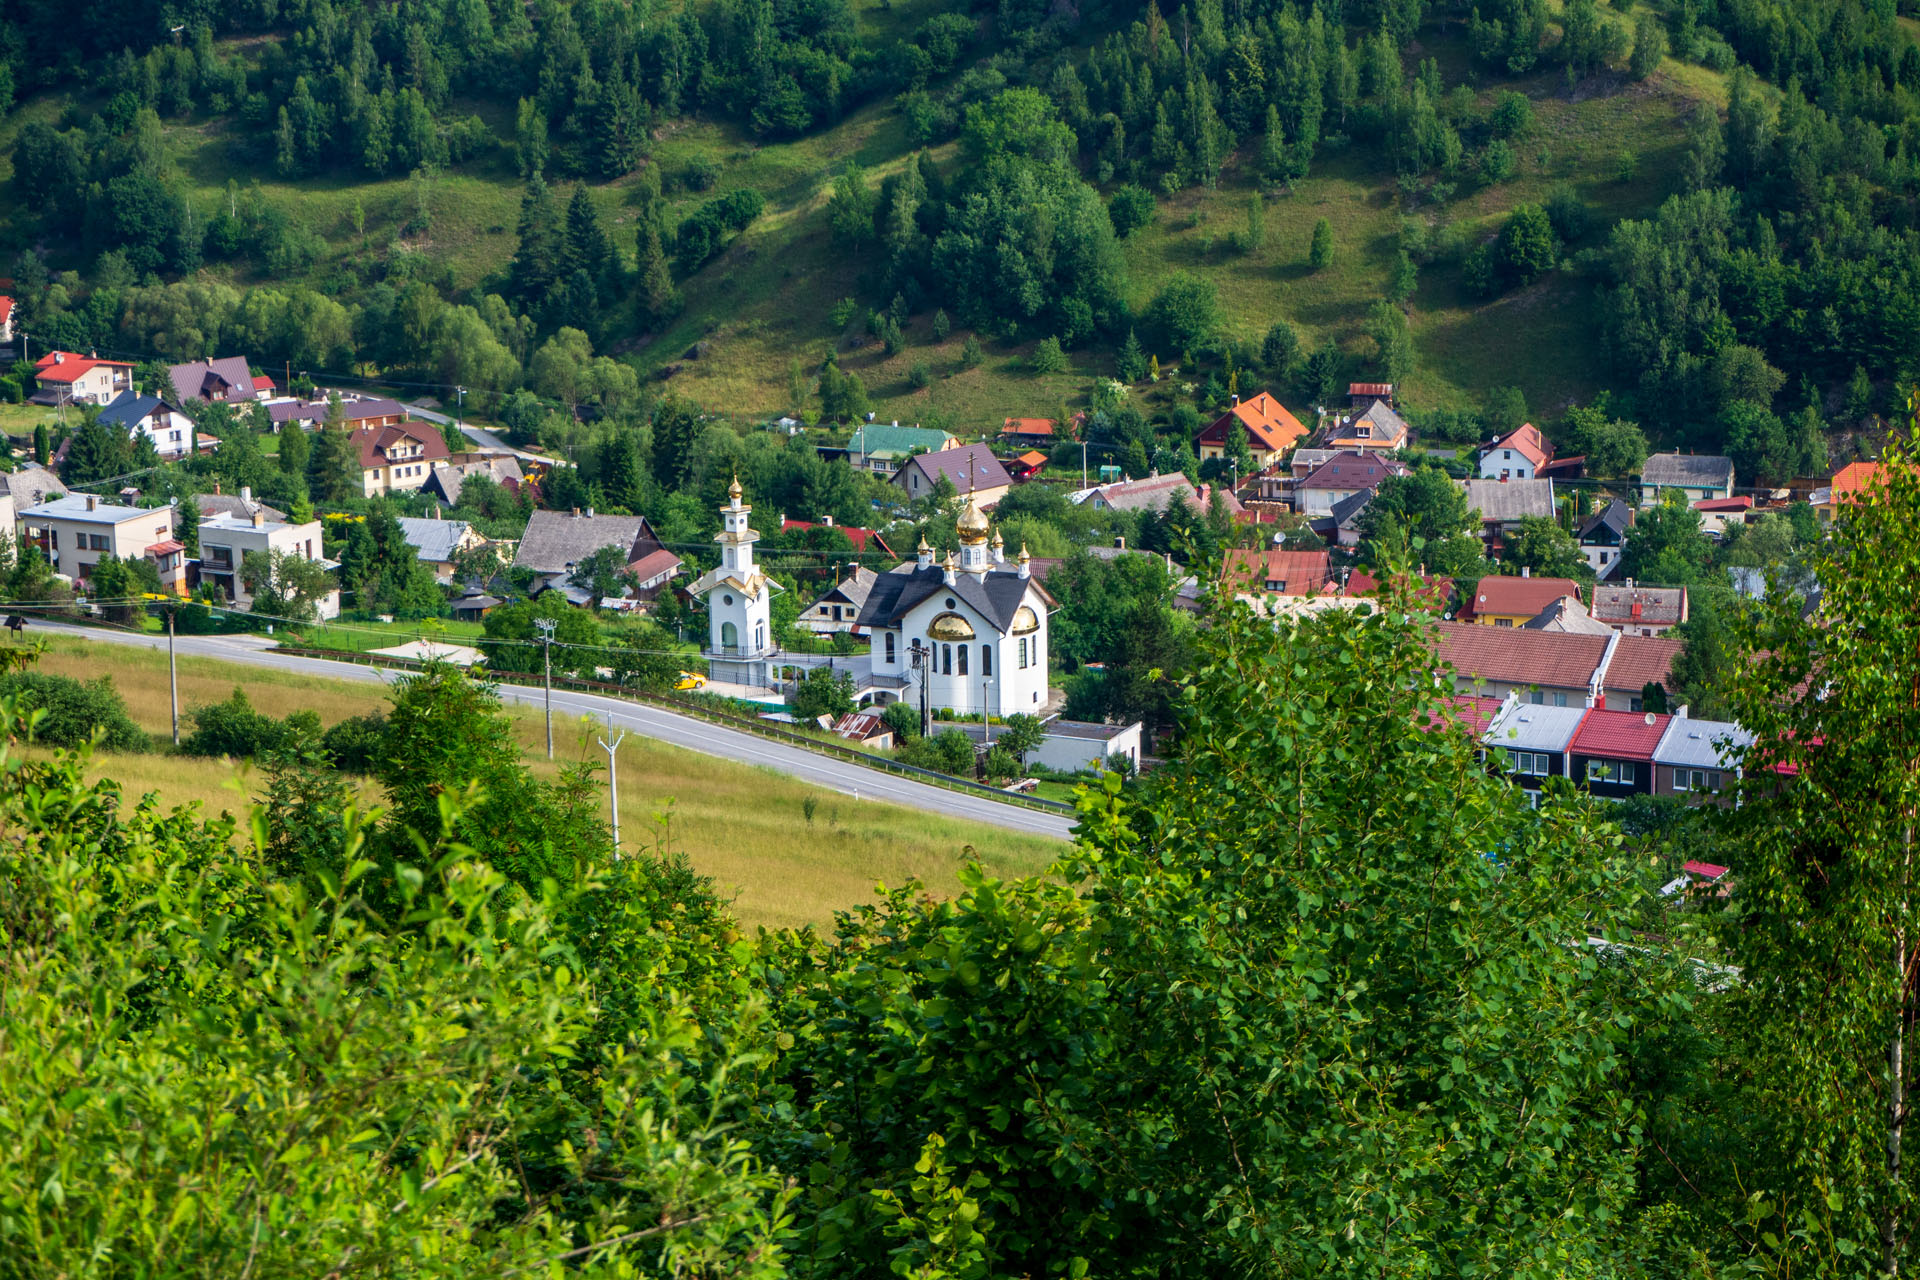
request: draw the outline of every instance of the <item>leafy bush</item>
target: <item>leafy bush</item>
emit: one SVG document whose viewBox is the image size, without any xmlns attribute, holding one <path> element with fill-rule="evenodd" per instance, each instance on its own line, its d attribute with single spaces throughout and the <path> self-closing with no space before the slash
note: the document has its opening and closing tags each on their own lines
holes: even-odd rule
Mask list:
<svg viewBox="0 0 1920 1280">
<path fill-rule="evenodd" d="M 250 759 L 318 745 L 322 737 L 317 714 L 300 710 L 282 722 L 253 709 L 243 690 L 237 687 L 226 701 L 192 710 L 188 717 L 195 728 L 181 743 L 182 752 L 192 755 Z"/>
<path fill-rule="evenodd" d="M 34 731 L 34 741 L 58 747 L 78 747 L 93 741 L 97 733 L 102 749 L 125 752 L 146 751 L 151 745 L 148 735 L 133 722 L 125 704 L 108 675 L 89 682 L 38 672 L 23 672 L 0 677 L 0 697 L 18 697 L 27 708 L 45 713 Z"/>
<path fill-rule="evenodd" d="M 1031 358 L 1031 364 L 1035 373 L 1046 374 L 1064 372 L 1069 365 L 1058 338 L 1049 336 L 1038 343 Z"/>
<path fill-rule="evenodd" d="M 972 740 L 966 733 L 958 729 L 947 729 L 927 738 L 918 738 L 908 743 L 900 750 L 899 758 L 902 762 L 921 768 L 972 778 L 974 771 L 974 748 Z"/>
<path fill-rule="evenodd" d="M 917 709 L 905 702 L 895 702 L 888 705 L 882 713 L 882 720 L 893 733 L 897 742 L 903 744 L 920 735 L 920 718 Z"/>
<path fill-rule="evenodd" d="M 676 240 L 676 250 L 684 269 L 690 272 L 698 269 L 720 253 L 732 236 L 743 230 L 759 216 L 764 208 L 764 199 L 754 189 L 744 188 L 707 202 L 680 224 Z"/>
<path fill-rule="evenodd" d="M 387 721 L 384 713 L 375 712 L 341 721 L 326 731 L 321 740 L 321 749 L 337 770 L 364 775 L 371 772 L 379 758 L 387 727 Z"/>
</svg>

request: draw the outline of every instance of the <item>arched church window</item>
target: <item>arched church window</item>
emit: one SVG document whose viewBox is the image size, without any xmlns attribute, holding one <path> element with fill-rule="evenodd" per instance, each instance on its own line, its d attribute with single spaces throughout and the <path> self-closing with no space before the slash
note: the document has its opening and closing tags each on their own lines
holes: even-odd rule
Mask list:
<svg viewBox="0 0 1920 1280">
<path fill-rule="evenodd" d="M 721 630 L 721 637 L 723 648 L 736 648 L 738 644 L 738 630 L 736 624 L 730 621 L 724 623 Z"/>
</svg>

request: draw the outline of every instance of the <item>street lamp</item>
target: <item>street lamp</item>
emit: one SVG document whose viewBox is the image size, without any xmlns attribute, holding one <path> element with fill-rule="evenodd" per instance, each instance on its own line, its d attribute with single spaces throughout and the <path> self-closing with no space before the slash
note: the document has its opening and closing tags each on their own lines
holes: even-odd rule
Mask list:
<svg viewBox="0 0 1920 1280">
<path fill-rule="evenodd" d="M 540 642 L 543 646 L 544 666 L 546 746 L 547 759 L 552 760 L 554 756 L 551 710 L 551 647 L 557 620 L 548 618 L 535 619 L 535 625 L 540 634 Z"/>
<path fill-rule="evenodd" d="M 982 703 L 984 736 L 983 745 L 986 749 L 991 750 L 991 692 L 994 682 L 993 676 L 983 676 L 983 699 Z"/>
</svg>

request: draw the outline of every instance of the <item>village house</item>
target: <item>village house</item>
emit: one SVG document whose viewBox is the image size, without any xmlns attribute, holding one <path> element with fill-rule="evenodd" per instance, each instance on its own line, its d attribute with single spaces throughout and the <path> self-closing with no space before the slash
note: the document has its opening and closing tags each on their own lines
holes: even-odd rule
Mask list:
<svg viewBox="0 0 1920 1280">
<path fill-rule="evenodd" d="M 175 461 L 194 452 L 194 425 L 179 408 L 159 398 L 125 390 L 99 412 L 98 421 L 126 430 L 130 437 L 145 436 L 153 442 L 156 451 L 163 461 Z"/>
<path fill-rule="evenodd" d="M 1048 455 L 1037 450 L 1030 450 L 1005 463 L 1006 468 L 1014 482 L 1023 483 L 1033 478 L 1049 463 Z"/>
<path fill-rule="evenodd" d="M 405 405 L 388 398 L 343 396 L 341 400 L 342 425 L 350 431 L 379 427 L 399 426 L 410 421 L 411 416 Z M 289 400 L 272 402 L 267 407 L 276 434 L 288 424 L 307 430 L 317 430 L 324 426 L 330 407 L 330 400 L 325 396 L 307 401 Z M 446 457 L 443 437 L 441 457 Z"/>
<path fill-rule="evenodd" d="M 1581 598 L 1580 584 L 1570 579 L 1542 577 L 1537 579 L 1525 571 L 1518 577 L 1491 575 L 1480 579 L 1473 595 L 1460 615 L 1462 620 L 1481 626 L 1504 627 L 1523 627 L 1556 602 L 1570 598 L 1577 604 Z"/>
<path fill-rule="evenodd" d="M 353 441 L 357 450 L 365 496 L 371 497 L 394 492 L 414 492 L 424 487 L 435 463 L 450 456 L 444 438 L 433 424 L 402 422 L 386 425 L 363 425 L 353 431 Z"/>
<path fill-rule="evenodd" d="M 899 698 L 934 709 L 1002 716 L 1019 712 L 1039 714 L 1047 704 L 1048 615 L 1056 604 L 1034 577 L 1026 550 L 1012 563 L 980 504 L 969 501 L 958 522 L 959 553 L 936 565 L 932 549 L 923 540 L 914 559 L 878 576 L 856 622 L 869 633 L 872 675 L 898 677 L 902 682 Z"/>
<path fill-rule="evenodd" d="M 1339 595 L 1339 586 L 1331 570 L 1330 553 L 1326 550 L 1289 550 L 1277 548 L 1248 549 L 1236 548 L 1225 552 L 1223 578 L 1227 586 L 1240 596 L 1318 597 Z"/>
<path fill-rule="evenodd" d="M 1553 447 L 1533 424 L 1526 423 L 1506 436 L 1495 440 L 1482 451 L 1479 464 L 1479 476 L 1485 480 L 1535 479 L 1552 458 Z"/>
<path fill-rule="evenodd" d="M 1202 514 L 1209 509 L 1214 495 L 1218 491 L 1229 513 L 1238 516 L 1245 510 L 1226 488 L 1204 483 L 1196 487 L 1184 474 L 1175 472 L 1164 475 L 1155 474 L 1138 480 L 1124 480 L 1074 493 L 1069 497 L 1078 505 L 1087 505 L 1097 510 L 1130 511 L 1149 510 L 1164 512 L 1173 501 L 1181 501 Z"/>
<path fill-rule="evenodd" d="M 262 513 L 268 522 L 286 521 L 286 513 L 254 499 L 250 487 L 242 486 L 238 494 L 223 494 L 217 488 L 213 494 L 196 494 L 190 501 L 202 519 L 220 515 L 231 515 L 248 522 L 256 512 Z"/>
<path fill-rule="evenodd" d="M 19 512 L 40 505 L 52 498 L 64 496 L 68 491 L 53 473 L 37 465 L 25 464 L 10 472 L 0 472 L 0 530 L 15 536 Z"/>
<path fill-rule="evenodd" d="M 1597 578 L 1602 581 L 1608 579 L 1618 567 L 1631 524 L 1633 509 L 1620 499 L 1609 499 L 1606 506 L 1586 519 L 1582 524 L 1577 535 L 1584 559 Z"/>
<path fill-rule="evenodd" d="M 1354 411 L 1363 411 L 1377 401 L 1385 402 L 1389 408 L 1398 409 L 1395 384 L 1380 382 L 1351 382 L 1348 389 L 1349 408 Z"/>
<path fill-rule="evenodd" d="M 456 559 L 464 553 L 488 546 L 490 541 L 468 522 L 436 518 L 399 517 L 397 521 L 408 544 L 415 548 L 417 557 L 432 569 L 438 581 L 445 584 L 453 580 Z"/>
<path fill-rule="evenodd" d="M 1753 497 L 1742 495 L 1730 498 L 1698 500 L 1692 503 L 1692 508 L 1700 513 L 1702 531 L 1717 541 L 1724 539 L 1729 526 L 1743 526 L 1754 506 Z"/>
<path fill-rule="evenodd" d="M 270 517 L 264 504 L 249 504 L 247 515 L 235 510 L 220 510 L 199 520 L 201 584 L 213 587 L 239 608 L 250 608 L 256 593 L 251 590 L 243 571 L 245 556 L 250 553 L 278 553 L 324 563 L 321 523 L 317 520 L 300 523 Z M 338 617 L 341 596 L 337 585 L 317 603 L 318 616 L 323 620 Z"/>
<path fill-rule="evenodd" d="M 847 447 L 847 457 L 854 467 L 884 475 L 893 474 L 909 457 L 919 453 L 936 453 L 958 447 L 958 440 L 946 431 L 929 428 L 903 427 L 896 422 L 889 424 L 866 424 L 855 430 Z"/>
<path fill-rule="evenodd" d="M 35 362 L 34 375 L 39 387 L 30 398 L 32 403 L 48 405 L 85 404 L 106 406 L 123 392 L 132 390 L 133 364 L 55 350 L 48 353 Z"/>
<path fill-rule="evenodd" d="M 1497 560 L 1504 549 L 1505 539 L 1517 530 L 1520 520 L 1529 516 L 1551 519 L 1556 515 L 1553 482 L 1547 479 L 1501 481 L 1497 480 L 1469 479 L 1457 482 L 1464 490 L 1468 507 L 1478 513 L 1489 556 Z"/>
<path fill-rule="evenodd" d="M 1596 585 L 1590 610 L 1594 619 L 1625 635 L 1659 636 L 1688 620 L 1688 595 L 1685 587 L 1649 587 L 1638 585 L 1630 578 L 1620 585 Z"/>
<path fill-rule="evenodd" d="M 1591 795 L 1618 800 L 1652 793 L 1654 784 L 1654 752 L 1666 730 L 1667 716 L 1595 708 L 1586 713 L 1569 747 L 1574 776 Z"/>
<path fill-rule="evenodd" d="M 1866 500 L 1873 490 L 1884 483 L 1882 463 L 1874 462 L 1853 462 L 1839 469 L 1830 479 L 1827 485 L 1814 490 L 1808 499 L 1817 517 L 1824 523 L 1829 523 L 1848 505 Z"/>
<path fill-rule="evenodd" d="M 0 294 L 0 347 L 11 348 L 15 341 L 15 300 L 10 296 Z"/>
<path fill-rule="evenodd" d="M 842 576 L 836 584 L 803 610 L 795 624 L 800 629 L 816 634 L 850 633 L 859 634 L 857 621 L 879 576 L 876 572 L 863 566 L 856 566 Z"/>
<path fill-rule="evenodd" d="M 971 497 L 983 509 L 989 509 L 1008 493 L 1012 479 L 986 444 L 948 447 L 936 452 L 917 454 L 905 459 L 893 473 L 892 480 L 912 502 L 927 499 L 935 493 L 938 479 L 945 478 L 958 496 Z"/>
<path fill-rule="evenodd" d="M 1537 804 L 1541 789 L 1548 778 L 1569 778 L 1573 776 L 1571 745 L 1590 709 L 1581 705 L 1538 705 L 1509 693 L 1479 739 L 1507 779 L 1528 792 L 1530 804 Z"/>
<path fill-rule="evenodd" d="M 458 505 L 466 480 L 483 475 L 510 492 L 517 493 L 525 478 L 519 461 L 510 454 L 466 454 L 451 455 L 444 461 L 434 464 L 421 491 L 439 497 L 450 506 Z"/>
<path fill-rule="evenodd" d="M 1044 448 L 1054 444 L 1057 438 L 1064 438 L 1065 432 L 1056 432 L 1054 420 L 1043 418 L 1009 417 L 1004 420 L 1001 437 L 1014 447 L 1026 448 L 1037 447 Z"/>
<path fill-rule="evenodd" d="M 181 592 L 186 574 L 182 546 L 174 537 L 172 508 L 139 508 L 110 504 L 91 494 L 68 494 L 47 499 L 18 511 L 22 545 L 38 545 L 56 571 L 83 585 L 100 559 L 108 553 L 125 562 L 144 558 L 152 561 L 165 590 Z"/>
<path fill-rule="evenodd" d="M 1309 517 L 1323 517 L 1331 515 L 1336 505 L 1359 494 L 1372 494 L 1386 478 L 1409 474 L 1409 468 L 1397 459 L 1366 452 L 1336 452 L 1322 465 L 1298 483 L 1294 491 L 1296 509 Z"/>
<path fill-rule="evenodd" d="M 266 399 L 273 394 L 274 385 L 270 379 L 254 375 L 244 357 L 228 357 L 169 366 L 168 378 L 175 400 L 180 403 L 194 400 L 242 405 Z"/>
<path fill-rule="evenodd" d="M 1306 427 L 1270 393 L 1263 391 L 1243 401 L 1237 395 L 1226 410 L 1197 434 L 1194 442 L 1196 454 L 1200 461 L 1227 457 L 1233 429 L 1236 425 L 1244 431 L 1255 469 L 1263 470 L 1280 461 L 1308 432 Z"/>
<path fill-rule="evenodd" d="M 1649 686 L 1664 688 L 1670 684 L 1672 663 L 1683 646 L 1673 638 L 1583 634 L 1530 629 L 1485 627 L 1459 622 L 1434 623 L 1435 654 L 1442 669 L 1451 668 L 1456 692 L 1501 697 L 1517 692 L 1523 700 L 1553 706 L 1594 706 L 1640 713 Z"/>
<path fill-rule="evenodd" d="M 1725 803 L 1721 797 L 1741 775 L 1740 754 L 1754 739 L 1754 735 L 1734 722 L 1690 718 L 1684 706 L 1667 723 L 1666 730 L 1652 753 L 1655 795 L 1701 798 L 1708 803 Z"/>
<path fill-rule="evenodd" d="M 577 508 L 570 512 L 537 510 L 532 513 L 520 539 L 512 564 L 536 574 L 536 592 L 557 588 L 577 603 L 586 603 L 588 594 L 568 581 L 577 565 L 599 550 L 610 545 L 621 549 L 626 569 L 639 583 L 627 598 L 639 603 L 650 602 L 676 576 L 685 570 L 682 560 L 662 545 L 644 516 L 597 515 L 590 507 L 583 513 Z"/>
<path fill-rule="evenodd" d="M 1639 479 L 1642 506 L 1649 506 L 1661 501 L 1667 492 L 1679 493 L 1686 502 L 1733 496 L 1734 465 L 1731 459 L 1723 456 L 1672 453 L 1652 455 L 1645 460 Z"/>
<path fill-rule="evenodd" d="M 1357 549 L 1361 540 L 1361 519 L 1374 497 L 1374 490 L 1368 489 L 1353 493 L 1335 502 L 1326 516 L 1310 521 L 1309 530 L 1330 545 Z"/>
<path fill-rule="evenodd" d="M 1357 450 L 1371 452 L 1397 452 L 1407 444 L 1411 430 L 1403 418 L 1383 399 L 1374 399 L 1365 409 L 1349 417 L 1343 416 L 1328 430 L 1324 445 L 1335 450 Z"/>
<path fill-rule="evenodd" d="M 1549 603 L 1541 612 L 1521 625 L 1524 629 L 1560 633 L 1607 636 L 1615 633 L 1614 629 L 1592 617 L 1583 602 L 1577 596 L 1562 596 Z"/>
</svg>

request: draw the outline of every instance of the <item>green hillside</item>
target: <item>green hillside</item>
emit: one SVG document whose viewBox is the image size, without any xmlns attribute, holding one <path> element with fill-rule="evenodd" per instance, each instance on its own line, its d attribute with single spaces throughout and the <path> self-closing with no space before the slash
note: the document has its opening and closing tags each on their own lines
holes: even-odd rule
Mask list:
<svg viewBox="0 0 1920 1280">
<path fill-rule="evenodd" d="M 1556 70 L 1487 85 L 1473 94 L 1471 108 L 1484 116 L 1498 91 L 1519 90 L 1533 102 L 1534 124 L 1518 142 L 1513 177 L 1494 185 L 1469 176 L 1449 203 L 1404 209 L 1391 168 L 1370 144 L 1326 145 L 1308 177 L 1278 190 L 1253 173 L 1256 136 L 1226 158 L 1217 185 L 1185 188 L 1159 199 L 1156 221 L 1123 241 L 1126 303 L 1138 313 L 1173 272 L 1189 272 L 1215 283 L 1228 333 L 1253 344 L 1278 319 L 1294 325 L 1305 351 L 1334 340 L 1360 364 L 1372 348 L 1361 330 L 1367 308 L 1385 292 L 1404 218 L 1452 231 L 1468 246 L 1494 234 L 1508 211 L 1566 184 L 1593 212 L 1594 240 L 1614 218 L 1649 215 L 1675 186 L 1685 117 L 1697 100 L 1725 98 L 1722 77 L 1670 60 L 1645 82 L 1602 73 L 1569 92 Z M 842 369 L 859 374 L 879 415 L 979 428 L 1009 414 L 1050 414 L 1114 373 L 1111 347 L 1102 341 L 1072 352 L 1067 372 L 1036 375 L 1027 365 L 1032 343 L 986 340 L 980 366 L 962 368 L 963 328 L 936 340 L 930 308 L 907 321 L 905 348 L 890 358 L 854 324 L 843 333 L 828 316 L 835 300 L 859 296 L 864 262 L 831 241 L 825 211 L 834 175 L 854 161 L 877 183 L 917 154 L 894 104 L 883 101 L 798 141 L 760 142 L 738 124 L 682 118 L 654 129 L 648 162 L 663 179 L 668 226 L 714 196 L 749 187 L 766 198 L 766 213 L 716 259 L 680 282 L 685 308 L 661 331 L 648 331 L 631 310 L 609 321 L 603 346 L 711 410 L 746 416 L 792 410 L 789 368 L 796 356 L 810 369 L 837 346 Z M 235 120 L 200 116 L 164 123 L 165 143 L 190 204 L 204 218 L 251 185 L 321 240 L 318 257 L 290 277 L 249 262 L 205 266 L 204 276 L 237 285 L 305 283 L 345 296 L 410 254 L 409 274 L 436 281 L 455 296 L 494 286 L 516 248 L 515 222 L 523 186 L 505 145 L 423 180 L 344 173 L 280 179 Z M 1437 406 L 1476 404 L 1490 386 L 1519 385 L 1532 406 L 1547 407 L 1590 396 L 1606 382 L 1592 334 L 1590 283 L 1559 272 L 1522 291 L 1483 301 L 1463 288 L 1457 261 L 1427 265 L 1407 309 L 1418 361 L 1406 387 L 1412 401 Z M 57 91 L 25 101 L 0 128 L 0 242 L 24 249 L 31 203 L 10 179 L 12 144 L 26 125 L 83 114 L 95 100 Z M 631 263 L 639 172 L 590 187 L 601 216 Z M 1449 79 L 1469 74 L 1465 36 L 1457 23 L 1408 46 L 1406 64 L 1433 57 Z M 875 42 L 909 28 L 923 16 L 907 6 L 859 8 L 862 35 Z M 1266 187 L 1264 243 L 1249 253 L 1235 247 L 1250 193 Z M 1312 227 L 1320 217 L 1332 222 L 1337 250 L 1333 266 L 1315 273 L 1306 262 Z M 456 100 L 454 112 L 475 114 L 506 141 L 514 121 L 496 102 Z M 718 170 L 710 190 L 688 191 L 679 180 L 695 164 Z M 953 143 L 932 148 L 943 167 L 959 165 Z M 923 389 L 911 380 L 917 364 L 932 378 Z M 428 229 L 410 228 L 425 207 Z"/>
</svg>

